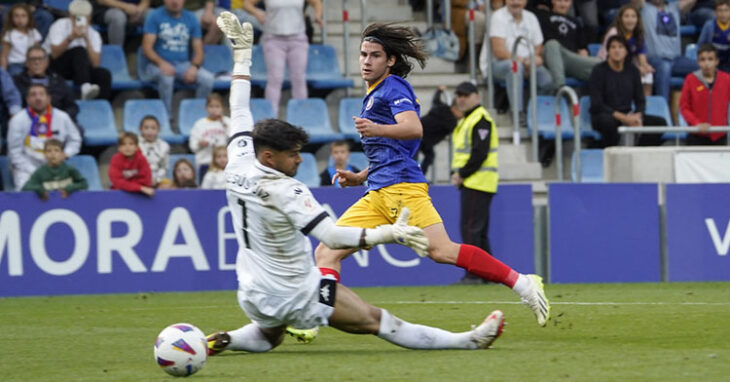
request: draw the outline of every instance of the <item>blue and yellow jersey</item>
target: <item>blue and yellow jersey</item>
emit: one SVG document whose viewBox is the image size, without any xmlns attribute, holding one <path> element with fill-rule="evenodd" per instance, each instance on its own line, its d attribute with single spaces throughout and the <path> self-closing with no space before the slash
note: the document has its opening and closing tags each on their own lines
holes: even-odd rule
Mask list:
<svg viewBox="0 0 730 382">
<path fill-rule="evenodd" d="M 369 159 L 368 190 L 375 190 L 395 184 L 402 183 L 423 183 L 427 182 L 415 158 L 421 139 L 403 140 L 381 137 L 364 137 L 362 141 L 364 152 Z M 360 117 L 369 119 L 375 123 L 389 125 L 396 124 L 395 115 L 410 110 L 415 111 L 420 117 L 420 106 L 411 86 L 407 81 L 397 75 L 391 75 L 369 88 L 363 102 Z"/>
</svg>

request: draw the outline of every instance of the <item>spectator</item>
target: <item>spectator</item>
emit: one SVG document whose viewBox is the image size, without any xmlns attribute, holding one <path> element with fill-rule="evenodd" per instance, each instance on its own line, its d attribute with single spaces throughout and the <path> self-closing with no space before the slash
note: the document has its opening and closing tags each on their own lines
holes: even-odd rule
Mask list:
<svg viewBox="0 0 730 382">
<path fill-rule="evenodd" d="M 419 151 L 425 156 L 420 166 L 425 175 L 432 164 L 435 156 L 434 149 L 435 145 L 437 144 L 452 132 L 456 125 L 457 121 L 462 115 L 458 108 L 445 91 L 445 85 L 438 88 L 433 96 L 431 107 L 428 113 L 420 119 L 423 129 L 423 136 L 420 144 Z"/>
<path fill-rule="evenodd" d="M 278 110 L 286 66 L 289 70 L 292 91 L 292 97 L 296 99 L 303 99 L 308 97 L 306 80 L 306 72 L 308 49 L 308 42 L 305 27 L 304 8 L 305 0 L 264 0 L 266 10 L 261 10 L 254 5 L 262 0 L 253 0 L 244 2 L 244 10 L 254 15 L 263 26 L 263 34 L 261 40 L 267 71 L 267 80 L 264 97 L 270 101 L 274 109 L 274 115 L 278 115 Z M 322 25 L 322 5 L 320 0 L 306 0 L 314 8 L 316 24 Z"/>
<path fill-rule="evenodd" d="M 37 169 L 23 187 L 21 191 L 35 191 L 42 200 L 47 200 L 49 195 L 49 191 L 59 191 L 62 198 L 66 198 L 71 193 L 75 191 L 88 189 L 87 181 L 80 173 L 77 169 L 65 163 L 66 156 L 64 152 L 63 142 L 53 138 L 44 142 L 44 155 L 46 163 Z"/>
<path fill-rule="evenodd" d="M 201 28 L 201 34 L 203 30 L 205 32 L 202 39 L 204 45 L 213 45 L 219 43 L 223 34 L 218 27 L 216 23 L 217 16 L 226 9 L 216 6 L 217 0 L 185 0 L 184 8 L 194 13 L 196 19 L 200 22 Z"/>
<path fill-rule="evenodd" d="M 152 177 L 149 165 L 138 146 L 138 138 L 136 134 L 129 132 L 122 132 L 118 139 L 118 151 L 112 158 L 110 162 L 108 173 L 111 183 L 111 188 L 125 191 L 142 193 L 148 196 L 153 196 L 155 191 L 152 185 Z"/>
<path fill-rule="evenodd" d="M 32 14 L 35 26 L 40 33 L 42 38 L 45 38 L 48 32 L 50 25 L 54 22 L 54 17 L 52 13 L 45 9 L 42 0 L 5 0 L 0 6 L 0 13 L 3 19 L 4 19 L 12 6 L 16 4 L 26 4 L 29 8 Z"/>
<path fill-rule="evenodd" d="M 8 120 L 22 109 L 21 95 L 10 76 L 4 69 L 0 68 L 0 89 L 2 93 L 2 99 L 0 103 L 0 134 L 4 137 L 6 136 Z"/>
<path fill-rule="evenodd" d="M 206 109 L 208 116 L 200 119 L 195 123 L 190 133 L 189 144 L 189 148 L 195 155 L 195 161 L 201 172 L 204 173 L 212 159 L 213 146 L 226 146 L 228 138 L 228 128 L 230 125 L 230 121 L 229 117 L 223 115 L 224 111 L 223 106 L 223 100 L 219 94 L 215 93 L 211 93 L 208 97 L 206 103 Z"/>
<path fill-rule="evenodd" d="M 142 70 L 143 80 L 157 81 L 159 94 L 170 114 L 172 110 L 172 100 L 175 80 L 181 81 L 186 84 L 195 84 L 195 98 L 205 98 L 211 92 L 215 76 L 201 67 L 204 56 L 200 24 L 192 13 L 182 8 L 184 0 L 164 0 L 164 5 L 151 11 L 145 22 L 142 49 L 144 55 L 149 61 Z M 192 47 L 192 56 L 190 51 Z"/>
<path fill-rule="evenodd" d="M 715 7 L 716 20 L 711 20 L 705 23 L 697 42 L 698 45 L 711 43 L 715 46 L 719 60 L 719 69 L 726 72 L 730 72 L 730 0 L 717 0 Z"/>
<path fill-rule="evenodd" d="M 31 15 L 30 6 L 23 4 L 15 4 L 10 9 L 6 15 L 3 27 L 2 50 L 0 57 L 0 66 L 6 69 L 11 76 L 15 76 L 23 71 L 27 52 L 30 47 L 42 41 L 41 33 L 34 26 L 34 21 Z"/>
<path fill-rule="evenodd" d="M 201 184 L 201 189 L 225 189 L 227 180 L 226 173 L 224 171 L 228 161 L 226 146 L 217 146 L 212 149 L 213 155 L 213 159 L 208 170 L 206 171 Z"/>
<path fill-rule="evenodd" d="M 101 35 L 89 25 L 92 8 L 89 2 L 85 0 L 74 0 L 69 6 L 70 17 L 61 18 L 52 24 L 49 34 L 44 43 L 44 47 L 51 55 L 51 69 L 63 77 L 72 80 L 76 86 L 80 86 L 81 99 L 92 99 L 98 97 L 111 100 L 111 75 L 108 70 L 99 66 L 102 42 Z"/>
<path fill-rule="evenodd" d="M 159 138 L 160 126 L 158 119 L 152 115 L 147 115 L 142 118 L 139 128 L 142 140 L 139 144 L 140 150 L 147 160 L 152 176 L 152 184 L 155 188 L 161 183 L 165 182 L 169 164 L 170 148 L 168 143 Z"/>
<path fill-rule="evenodd" d="M 611 36 L 618 35 L 623 36 L 627 41 L 629 48 L 629 56 L 632 62 L 639 70 L 642 76 L 642 82 L 644 89 L 644 94 L 647 96 L 651 95 L 652 89 L 654 68 L 648 62 L 646 55 L 646 44 L 644 34 L 643 24 L 640 13 L 632 5 L 628 4 L 621 7 L 616 18 L 608 30 L 597 56 L 602 60 L 606 60 L 607 52 L 606 42 Z"/>
<path fill-rule="evenodd" d="M 79 111 L 72 89 L 65 80 L 57 74 L 48 70 L 49 64 L 48 56 L 45 50 L 39 45 L 35 45 L 28 50 L 25 63 L 26 70 L 14 78 L 15 83 L 24 99 L 27 95 L 29 87 L 33 84 L 40 84 L 46 87 L 50 95 L 52 106 L 66 112 L 75 122 Z"/>
<path fill-rule="evenodd" d="M 542 53 L 543 37 L 538 20 L 534 14 L 524 9 L 527 0 L 506 0 L 506 6 L 493 13 L 490 24 L 490 35 L 494 66 L 493 73 L 495 78 L 506 82 L 507 93 L 511 105 L 516 106 L 519 111 L 520 123 L 525 126 L 525 117 L 523 105 L 523 78 L 530 73 L 529 67 L 530 63 L 529 50 L 524 44 L 520 44 L 517 50 L 517 74 L 512 73 L 512 47 L 519 36 L 525 36 L 534 49 L 537 80 L 536 85 L 540 94 L 548 94 L 552 88 L 552 78 L 549 71 L 543 66 Z M 482 73 L 486 73 L 486 55 L 484 47 L 480 59 L 480 66 Z M 513 94 L 512 80 L 516 75 L 517 85 L 517 94 Z"/>
<path fill-rule="evenodd" d="M 680 112 L 689 126 L 696 126 L 700 129 L 700 133 L 690 133 L 687 139 L 687 145 L 727 145 L 727 134 L 723 132 L 706 132 L 710 126 L 726 126 L 728 122 L 728 105 L 730 101 L 730 74 L 717 70 L 718 62 L 717 52 L 713 44 L 703 44 L 698 51 L 699 70 L 686 76 L 680 100 Z"/>
<path fill-rule="evenodd" d="M 44 153 L 44 144 L 48 139 L 55 138 L 64 143 L 65 147 L 64 151 L 67 157 L 75 155 L 79 152 L 82 141 L 78 130 L 69 116 L 61 110 L 52 107 L 50 103 L 50 96 L 45 86 L 38 84 L 33 84 L 29 87 L 26 99 L 28 106 L 24 112 L 19 112 L 10 120 L 8 132 L 8 152 L 16 190 L 20 190 L 25 184 L 35 170 L 45 162 Z"/>
<path fill-rule="evenodd" d="M 150 5 L 150 0 L 93 0 L 94 4 L 94 9 L 92 19 L 94 24 L 107 26 L 107 36 L 109 44 L 123 46 L 125 41 L 126 34 L 126 30 L 129 25 L 139 25 L 143 24 Z"/>
<path fill-rule="evenodd" d="M 717 0 L 696 0 L 696 2 L 687 16 L 687 21 L 698 29 L 702 28 L 707 22 L 713 20 L 715 17 L 715 13 L 713 10 L 718 2 Z"/>
<path fill-rule="evenodd" d="M 670 87 L 671 76 L 685 76 L 698 68 L 696 62 L 683 56 L 681 47 L 680 24 L 681 14 L 685 14 L 696 0 L 690 0 L 679 2 L 666 3 L 666 0 L 632 0 L 632 4 L 638 9 L 640 9 L 645 33 L 647 57 L 650 64 L 655 69 L 654 82 L 654 93 L 664 97 L 669 103 Z"/>
<path fill-rule="evenodd" d="M 334 186 L 341 189 L 339 182 L 333 182 L 334 177 L 337 173 L 337 170 L 348 170 L 357 173 L 361 170 L 349 164 L 350 149 L 348 143 L 342 140 L 331 142 L 330 151 L 331 164 L 324 170 L 320 174 L 320 186 Z"/>
<path fill-rule="evenodd" d="M 587 48 L 587 36 L 579 20 L 567 14 L 572 6 L 572 0 L 552 0 L 552 11 L 538 11 L 536 14 L 540 23 L 545 42 L 543 52 L 543 59 L 553 79 L 553 88 L 557 89 L 565 84 L 566 76 L 573 77 L 581 81 L 587 81 L 594 66 L 600 63 L 600 59 L 589 56 Z"/>
<path fill-rule="evenodd" d="M 194 167 L 192 163 L 186 159 L 183 158 L 178 160 L 174 165 L 173 172 L 173 188 L 181 189 L 190 188 L 197 188 L 198 186 L 196 180 L 196 172 Z"/>
<path fill-rule="evenodd" d="M 642 90 L 640 74 L 637 68 L 626 61 L 628 53 L 628 45 L 622 36 L 617 35 L 609 38 L 608 43 L 608 60 L 594 67 L 589 84 L 591 105 L 590 111 L 593 128 L 602 134 L 601 146 L 605 147 L 616 146 L 619 142 L 618 126 L 666 126 L 668 122 L 661 118 L 644 114 L 646 101 Z M 661 144 L 661 134 L 642 134 L 638 142 L 639 146 L 656 145 Z"/>
<path fill-rule="evenodd" d="M 459 60 L 465 59 L 468 50 L 467 44 L 468 38 L 469 8 L 470 0 L 451 0 L 451 25 L 452 29 L 459 39 Z M 477 50 L 483 43 L 486 30 L 486 22 L 485 5 L 483 3 L 475 5 L 474 18 L 474 43 Z"/>
</svg>

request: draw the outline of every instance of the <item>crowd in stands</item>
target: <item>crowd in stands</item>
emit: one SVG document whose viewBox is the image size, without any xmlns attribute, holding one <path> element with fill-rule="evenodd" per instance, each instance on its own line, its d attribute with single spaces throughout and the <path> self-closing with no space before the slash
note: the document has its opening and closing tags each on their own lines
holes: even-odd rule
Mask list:
<svg viewBox="0 0 730 382">
<path fill-rule="evenodd" d="M 51 190 L 63 190 L 63 195 L 88 186 L 63 161 L 84 150 L 84 126 L 79 125 L 80 100 L 100 99 L 110 102 L 118 95 L 113 86 L 113 70 L 102 63 L 103 46 L 120 46 L 131 58 L 137 52 L 140 88 L 152 84 L 148 97 L 161 99 L 168 116 L 148 115 L 118 137 L 118 150 L 109 167 L 111 188 L 153 195 L 156 188 L 224 188 L 225 146 L 230 121 L 225 112 L 224 94 L 215 93 L 217 73 L 204 67 L 207 46 L 228 44 L 215 22 L 224 6 L 255 27 L 266 72 L 263 94 L 273 109 L 270 116 L 278 117 L 282 89 L 290 85 L 293 99 L 309 98 L 307 70 L 313 22 L 322 26 L 322 4 L 320 0 L 71 0 L 67 9 L 54 9 L 39 1 L 9 1 L 1 3 L 2 25 L 0 60 L 0 151 L 8 156 L 15 188 L 35 191 L 43 198 Z M 517 69 L 513 71 L 512 46 L 520 35 L 532 46 L 536 68 L 537 93 L 552 96 L 561 85 L 577 86 L 590 98 L 591 127 L 603 137 L 595 143 L 603 148 L 619 144 L 618 126 L 665 126 L 683 123 L 702 129 L 688 136 L 686 144 L 727 144 L 726 133 L 706 131 L 709 126 L 728 125 L 730 50 L 730 0 L 476 0 L 475 26 L 481 72 L 490 64 L 496 85 L 505 89 L 509 102 L 518 106 L 520 120 L 526 124 L 524 86 L 530 75 L 530 50 L 525 43 L 516 48 Z M 446 89 L 439 89 L 429 113 L 423 116 L 424 136 L 422 147 L 424 172 L 433 162 L 433 146 L 450 133 L 460 115 L 449 99 L 443 100 Z M 185 143 L 165 141 L 163 126 L 181 131 L 173 114 L 173 95 L 176 90 L 194 91 L 194 97 L 204 99 L 206 115 L 193 124 Z M 672 90 L 681 90 L 678 121 L 645 114 L 648 96 L 661 96 L 669 105 Z M 348 161 L 350 142 L 339 141 L 332 144 L 330 164 L 320 172 L 320 184 L 328 185 L 337 169 L 355 168 Z M 460 60 L 465 60 L 469 1 L 451 0 L 451 24 L 460 41 Z M 642 134 L 639 145 L 662 144 L 661 135 Z M 171 162 L 171 152 L 191 152 L 194 157 Z M 696 42 L 698 57 L 685 54 L 682 46 Z M 491 61 L 487 63 L 486 40 L 491 43 Z M 491 19 L 486 20 L 485 8 L 491 6 Z M 512 91 L 513 76 L 518 81 L 517 92 Z M 425 1 L 412 0 L 415 9 Z"/>
</svg>

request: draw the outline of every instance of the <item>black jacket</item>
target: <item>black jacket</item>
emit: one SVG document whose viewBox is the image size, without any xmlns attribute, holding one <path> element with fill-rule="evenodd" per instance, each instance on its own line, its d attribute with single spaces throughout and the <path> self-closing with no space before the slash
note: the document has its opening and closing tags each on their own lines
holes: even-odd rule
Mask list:
<svg viewBox="0 0 730 382">
<path fill-rule="evenodd" d="M 51 96 L 51 102 L 52 106 L 64 111 L 76 122 L 76 117 L 79 112 L 78 104 L 76 104 L 73 89 L 67 84 L 65 79 L 51 71 L 47 71 L 47 76 L 42 78 L 31 78 L 26 70 L 24 72 L 14 77 L 14 81 L 23 99 L 23 106 L 26 107 L 26 98 L 28 89 L 32 83 L 40 82 L 46 86 Z"/>
</svg>

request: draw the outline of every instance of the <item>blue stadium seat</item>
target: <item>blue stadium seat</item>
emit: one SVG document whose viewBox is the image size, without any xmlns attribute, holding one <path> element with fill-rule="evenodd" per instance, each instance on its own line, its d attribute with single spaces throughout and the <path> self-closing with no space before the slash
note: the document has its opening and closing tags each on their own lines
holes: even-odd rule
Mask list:
<svg viewBox="0 0 730 382">
<path fill-rule="evenodd" d="M 354 86 L 354 81 L 349 78 L 343 77 L 340 68 L 335 49 L 329 45 L 317 45 L 313 44 L 309 46 L 306 76 L 308 85 L 315 89 L 327 89 L 348 88 Z"/>
<path fill-rule="evenodd" d="M 602 138 L 601 134 L 593 129 L 591 121 L 590 110 L 590 96 L 584 96 L 579 99 L 579 118 L 581 127 L 581 131 L 584 132 L 586 137 L 591 137 L 596 140 L 600 140 Z"/>
<path fill-rule="evenodd" d="M 134 100 L 127 100 L 124 105 L 123 124 L 123 130 L 139 134 L 139 124 L 143 117 L 147 115 L 152 115 L 156 117 L 160 123 L 160 137 L 164 140 L 171 144 L 180 144 L 184 142 L 186 138 L 181 135 L 174 133 L 171 128 L 167 111 L 162 101 L 158 99 L 138 99 Z"/>
<path fill-rule="evenodd" d="M 0 156 L 0 175 L 2 183 L 3 189 L 6 192 L 14 191 L 15 189 L 13 179 L 10 168 L 10 161 L 8 157 L 4 156 Z"/>
<path fill-rule="evenodd" d="M 173 172 L 175 165 L 179 160 L 183 159 L 187 159 L 192 164 L 196 171 L 196 178 L 199 178 L 198 170 L 198 166 L 196 165 L 195 156 L 194 154 L 170 154 L 168 170 L 166 175 L 168 179 L 173 180 Z"/>
<path fill-rule="evenodd" d="M 588 44 L 588 49 L 590 56 L 594 57 L 597 56 L 598 53 L 602 45 L 603 44 L 597 43 L 590 43 L 592 44 Z"/>
<path fill-rule="evenodd" d="M 121 47 L 116 45 L 103 45 L 102 47 L 100 59 L 100 66 L 109 70 L 112 76 L 112 90 L 117 90 L 121 91 L 126 90 L 135 90 L 140 89 L 143 87 L 140 81 L 132 79 L 129 72 L 125 55 Z"/>
<path fill-rule="evenodd" d="M 688 44 L 685 48 L 685 57 L 695 61 L 697 61 L 698 57 L 697 58 L 698 52 L 698 48 L 697 44 L 693 43 L 692 44 Z"/>
<path fill-rule="evenodd" d="M 323 99 L 317 98 L 310 98 L 306 99 L 290 99 L 287 104 L 287 112 L 286 120 L 290 123 L 304 128 L 310 136 L 310 143 L 316 144 L 330 142 L 341 138 L 344 136 L 333 131 L 330 122 L 326 103 Z"/>
<path fill-rule="evenodd" d="M 362 108 L 362 98 L 342 98 L 339 105 L 338 122 L 338 128 L 341 134 L 343 134 L 346 138 L 354 140 L 358 142 L 360 141 L 360 135 L 355 128 L 354 122 L 352 118 L 354 116 L 359 116 Z"/>
<path fill-rule="evenodd" d="M 581 183 L 600 183 L 604 182 L 603 169 L 603 149 L 581 149 Z M 577 182 L 576 153 L 574 150 L 571 159 L 571 178 L 573 182 Z"/>
<path fill-rule="evenodd" d="M 556 135 L 555 130 L 555 124 L 554 105 L 555 97 L 551 96 L 538 96 L 537 100 L 538 104 L 537 110 L 538 112 L 537 120 L 538 128 L 538 134 L 545 139 L 555 139 Z M 574 135 L 572 119 L 572 112 L 568 109 L 568 105 L 564 98 L 561 101 L 561 134 L 563 139 L 571 139 Z M 581 137 L 590 137 L 597 138 L 595 132 L 590 129 L 590 125 L 581 123 Z M 532 100 L 529 101 L 527 112 L 528 134 L 532 135 Z"/>
<path fill-rule="evenodd" d="M 297 173 L 294 178 L 298 180 L 306 185 L 311 188 L 320 186 L 319 170 L 318 172 L 316 159 L 313 154 L 309 153 L 301 153 L 302 162 L 300 164 Z"/>
<path fill-rule="evenodd" d="M 254 121 L 254 123 L 264 119 L 273 118 L 277 118 L 274 114 L 273 108 L 269 100 L 262 98 L 251 98 L 250 101 L 250 106 Z"/>
<path fill-rule="evenodd" d="M 225 45 L 204 45 L 204 60 L 201 66 L 214 75 L 218 75 L 231 72 L 233 65 L 233 61 L 231 49 Z M 230 80 L 216 80 L 213 87 L 216 90 L 224 90 L 230 88 Z"/>
<path fill-rule="evenodd" d="M 350 155 L 349 163 L 353 166 L 359 168 L 357 169 L 363 170 L 369 166 L 369 161 L 366 155 L 362 152 L 351 152 Z"/>
<path fill-rule="evenodd" d="M 694 36 L 698 34 L 698 31 L 695 25 L 680 25 L 680 35 L 683 36 Z"/>
<path fill-rule="evenodd" d="M 99 169 L 96 161 L 94 157 L 90 155 L 77 155 L 67 159 L 67 164 L 77 169 L 86 180 L 88 185 L 88 190 L 93 191 L 102 191 L 103 189 L 99 173 Z"/>
<path fill-rule="evenodd" d="M 664 98 L 660 96 L 648 96 L 646 99 L 646 105 L 645 114 L 657 116 L 665 119 L 666 123 L 670 126 L 673 125 L 673 122 L 669 108 Z M 662 140 L 686 139 L 686 133 L 679 133 L 667 132 L 662 135 Z"/>
<path fill-rule="evenodd" d="M 107 100 L 80 100 L 76 102 L 79 107 L 79 113 L 77 117 L 78 124 L 84 129 L 84 144 L 88 146 L 108 146 L 116 144 L 118 139 L 118 132 L 115 123 L 113 112 L 111 106 Z"/>
<path fill-rule="evenodd" d="M 566 85 L 573 88 L 582 88 L 586 86 L 587 84 L 588 83 L 584 82 L 572 77 L 566 77 L 566 80 L 565 85 Z"/>
<path fill-rule="evenodd" d="M 189 98 L 191 99 L 183 99 L 180 104 L 178 112 L 178 125 L 180 133 L 185 139 L 189 138 L 192 129 L 196 121 L 207 116 L 206 105 L 206 99 Z"/>
<path fill-rule="evenodd" d="M 69 10 L 69 6 L 72 1 L 73 0 L 44 0 L 43 2 L 47 7 L 56 9 L 67 12 Z"/>
</svg>

